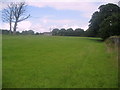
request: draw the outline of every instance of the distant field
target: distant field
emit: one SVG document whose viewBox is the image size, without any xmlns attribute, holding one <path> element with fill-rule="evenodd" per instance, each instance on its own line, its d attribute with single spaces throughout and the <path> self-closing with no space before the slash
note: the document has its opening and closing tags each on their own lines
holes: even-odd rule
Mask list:
<svg viewBox="0 0 120 90">
<path fill-rule="evenodd" d="M 3 63 L 2 67 L 3 73 L 3 85 L 2 83 L 3 88 L 113 88 L 118 87 L 118 78 L 116 54 L 113 52 L 109 52 L 106 47 L 104 43 L 105 42 L 98 41 L 101 39 L 97 38 L 77 37 L 68 37 L 40 36 L 4 36 L 3 34 L 3 48 L 2 46 L 3 52 Z"/>
</svg>

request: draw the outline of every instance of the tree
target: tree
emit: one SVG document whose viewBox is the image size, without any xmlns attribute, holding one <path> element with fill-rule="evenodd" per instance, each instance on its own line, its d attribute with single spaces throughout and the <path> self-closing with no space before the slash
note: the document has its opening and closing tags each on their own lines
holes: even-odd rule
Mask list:
<svg viewBox="0 0 120 90">
<path fill-rule="evenodd" d="M 52 35 L 58 35 L 59 31 L 59 30 L 60 29 L 56 28 L 52 30 Z"/>
<path fill-rule="evenodd" d="M 4 29 L 0 29 L 0 34 L 5 34 L 5 35 L 9 34 L 9 30 Z"/>
<path fill-rule="evenodd" d="M 39 35 L 41 33 L 36 32 L 35 35 Z"/>
<path fill-rule="evenodd" d="M 63 27 L 60 31 L 59 29 L 59 35 L 61 36 L 65 36 L 66 35 L 66 31 Z"/>
<path fill-rule="evenodd" d="M 70 28 L 66 30 L 66 35 L 69 36 L 73 36 L 73 32 L 74 32 L 72 28 Z"/>
<path fill-rule="evenodd" d="M 34 31 L 33 30 L 29 30 L 27 31 L 28 35 L 34 35 Z"/>
<path fill-rule="evenodd" d="M 16 35 L 20 35 L 21 34 L 18 30 L 16 33 Z"/>
<path fill-rule="evenodd" d="M 22 34 L 25 35 L 34 35 L 34 31 L 33 30 L 29 30 L 27 31 L 22 31 Z"/>
<path fill-rule="evenodd" d="M 80 28 L 78 28 L 74 30 L 71 28 L 67 29 L 67 30 L 64 28 L 60 29 L 60 30 L 56 28 L 54 30 L 53 28 L 52 35 L 66 36 L 83 36 L 84 34 L 84 30 Z"/>
<path fill-rule="evenodd" d="M 104 40 L 109 37 L 112 36 L 116 35 L 120 35 L 120 24 L 119 26 L 120 18 L 120 13 L 118 14 L 114 14 L 111 16 L 110 16 L 103 21 L 100 26 L 99 35 L 102 39 L 103 37 L 103 41 Z"/>
<path fill-rule="evenodd" d="M 99 24 L 101 19 L 100 20 L 100 15 L 98 11 L 94 12 L 90 21 L 89 20 L 90 25 L 89 23 L 89 30 L 88 28 L 89 32 L 89 35 L 93 37 L 97 36 L 99 28 Z"/>
<path fill-rule="evenodd" d="M 84 32 L 84 30 L 80 28 L 76 28 L 78 29 L 75 29 L 74 34 L 76 36 L 83 36 Z"/>
<path fill-rule="evenodd" d="M 26 8 L 27 4 L 26 6 L 25 2 L 21 2 L 16 4 L 15 3 L 13 4 L 14 10 L 13 8 L 14 21 L 15 22 L 13 30 L 14 30 L 13 33 L 15 34 L 16 33 L 17 25 L 18 23 L 28 18 L 29 18 L 30 14 L 26 16 L 25 13 L 26 15 Z"/>
<path fill-rule="evenodd" d="M 11 3 L 7 6 L 9 7 L 7 8 L 2 11 L 3 15 L 2 14 L 3 18 L 2 16 L 3 21 L 9 22 L 10 28 L 10 33 L 12 30 L 12 22 L 14 22 L 14 26 L 13 31 L 14 35 L 16 33 L 17 25 L 18 23 L 28 18 L 29 18 L 30 14 L 28 15 L 26 15 L 26 8 L 27 4 L 26 6 L 25 2 L 22 2 L 18 3 Z"/>
<path fill-rule="evenodd" d="M 10 3 L 8 6 L 8 8 L 2 10 L 2 18 L 3 22 L 8 22 L 10 26 L 9 29 L 9 31 L 10 35 L 12 31 L 12 27 L 13 15 L 13 3 Z"/>
<path fill-rule="evenodd" d="M 99 11 L 97 11 L 94 13 L 93 14 L 91 19 L 89 23 L 90 23 L 89 26 L 89 30 L 88 28 L 89 32 L 91 32 L 91 36 L 98 36 L 99 35 L 99 31 L 101 27 L 100 26 L 102 22 L 110 16 L 113 16 L 111 15 L 116 14 L 120 12 L 120 7 L 115 4 L 109 3 L 110 4 L 102 5 L 99 7 Z"/>
</svg>

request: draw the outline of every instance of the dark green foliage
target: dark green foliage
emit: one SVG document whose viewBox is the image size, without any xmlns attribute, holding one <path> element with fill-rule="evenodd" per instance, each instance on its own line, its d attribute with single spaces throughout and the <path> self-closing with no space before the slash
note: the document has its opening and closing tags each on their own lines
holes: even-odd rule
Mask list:
<svg viewBox="0 0 120 90">
<path fill-rule="evenodd" d="M 84 30 L 79 28 L 77 28 L 76 30 L 75 28 L 74 35 L 77 36 L 83 36 L 84 34 Z"/>
<path fill-rule="evenodd" d="M 120 18 L 120 14 L 112 14 L 114 15 L 110 16 L 103 21 L 100 26 L 99 35 L 99 36 L 105 40 L 107 38 L 111 36 L 116 36 L 120 35 L 120 24 L 119 26 Z"/>
<path fill-rule="evenodd" d="M 74 36 L 74 32 L 72 28 L 70 28 L 66 30 L 66 36 Z"/>
<path fill-rule="evenodd" d="M 34 31 L 32 30 L 28 30 L 30 31 L 22 31 L 22 34 L 25 35 L 34 35 Z"/>
<path fill-rule="evenodd" d="M 64 36 L 66 35 L 66 31 L 63 27 L 62 29 L 58 31 L 58 35 L 63 36 Z"/>
<path fill-rule="evenodd" d="M 9 31 L 7 30 L 2 30 L 1 28 L 0 32 L 3 34 L 9 34 Z"/>
<path fill-rule="evenodd" d="M 54 30 L 53 28 L 52 35 L 55 36 L 53 35 L 58 35 L 59 29 L 55 28 Z"/>
<path fill-rule="evenodd" d="M 53 28 L 52 35 L 57 36 L 84 36 L 84 30 L 80 28 L 78 28 L 74 30 L 71 28 L 67 29 L 67 30 L 63 28 L 59 30 L 60 29 L 55 28 L 54 30 Z"/>
<path fill-rule="evenodd" d="M 41 33 L 36 32 L 35 35 L 39 35 Z"/>
<path fill-rule="evenodd" d="M 99 19 L 100 15 L 98 11 L 94 13 L 93 14 L 91 20 L 89 21 L 90 23 L 88 31 L 89 29 L 89 36 L 93 36 L 91 37 L 97 36 L 97 34 L 99 29 L 100 17 Z"/>
<path fill-rule="evenodd" d="M 104 39 L 105 39 L 110 36 L 112 35 L 119 35 L 119 33 L 118 32 L 119 32 L 117 28 L 119 28 L 118 21 L 119 23 L 117 16 L 119 13 L 120 15 L 120 7 L 115 4 L 114 4 L 108 3 L 110 4 L 102 5 L 99 7 L 99 11 L 96 11 L 95 14 L 94 12 L 90 21 L 89 30 L 88 28 L 87 35 L 90 36 L 99 36 Z M 112 20 L 112 25 L 110 28 L 110 21 L 111 19 L 115 21 L 113 21 Z M 115 34 L 117 33 L 118 33 L 118 34 Z M 114 19 L 115 17 L 115 20 Z"/>
<path fill-rule="evenodd" d="M 12 35 L 13 32 L 12 31 L 5 29 L 0 29 L 0 34 L 5 34 L 6 35 L 10 34 L 10 31 Z"/>
<path fill-rule="evenodd" d="M 18 30 L 16 33 L 16 35 L 20 35 L 21 34 Z"/>
<path fill-rule="evenodd" d="M 39 35 L 39 33 L 34 33 L 34 31 L 32 30 L 27 30 L 29 31 L 24 31 L 20 32 L 18 31 L 17 30 L 16 35 L 22 35 L 20 34 L 25 35 Z M 0 29 L 0 31 L 2 34 L 9 35 L 10 33 L 9 32 L 11 31 L 8 30 Z M 13 33 L 12 31 L 11 34 Z M 41 34 L 40 33 L 40 35 L 41 35 Z"/>
<path fill-rule="evenodd" d="M 112 15 L 113 13 L 120 12 L 120 7 L 115 4 L 109 3 L 110 4 L 103 5 L 102 4 L 99 8 L 100 11 L 98 11 L 102 14 L 104 14 L 103 17 L 106 17 L 107 19 L 107 17 Z"/>
<path fill-rule="evenodd" d="M 93 29 L 88 29 L 84 32 L 84 36 L 91 37 L 96 37 L 95 33 Z"/>
</svg>

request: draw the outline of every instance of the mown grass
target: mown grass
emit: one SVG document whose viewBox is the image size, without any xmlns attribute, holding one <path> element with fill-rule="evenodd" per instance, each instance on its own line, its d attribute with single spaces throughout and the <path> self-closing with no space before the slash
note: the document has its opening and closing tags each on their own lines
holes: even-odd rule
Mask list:
<svg viewBox="0 0 120 90">
<path fill-rule="evenodd" d="M 118 87 L 118 73 L 116 57 L 116 53 L 111 53 L 107 52 L 104 42 L 100 42 L 98 38 L 75 37 L 68 37 L 40 36 L 5 36 L 4 34 L 3 39 L 3 70 L 3 88 L 113 88 Z"/>
<path fill-rule="evenodd" d="M 0 89 L 2 89 L 2 34 L 0 34 Z"/>
</svg>

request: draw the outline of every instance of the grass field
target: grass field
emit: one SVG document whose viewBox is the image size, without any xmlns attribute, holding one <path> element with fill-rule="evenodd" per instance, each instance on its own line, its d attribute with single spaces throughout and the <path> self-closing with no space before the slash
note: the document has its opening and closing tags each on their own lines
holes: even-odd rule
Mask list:
<svg viewBox="0 0 120 90">
<path fill-rule="evenodd" d="M 0 34 L 0 89 L 2 89 L 2 35 Z M 0 32 L 1 33 L 1 32 Z"/>
<path fill-rule="evenodd" d="M 3 35 L 3 48 L 2 46 L 3 52 L 3 64 L 2 68 L 3 72 L 3 85 L 2 83 L 3 88 L 113 88 L 118 87 L 118 71 L 117 66 L 116 53 L 114 52 L 110 52 L 108 51 L 104 42 L 98 41 L 100 40 L 99 38 L 77 37 L 68 37 L 40 36 L 7 36 Z"/>
</svg>

